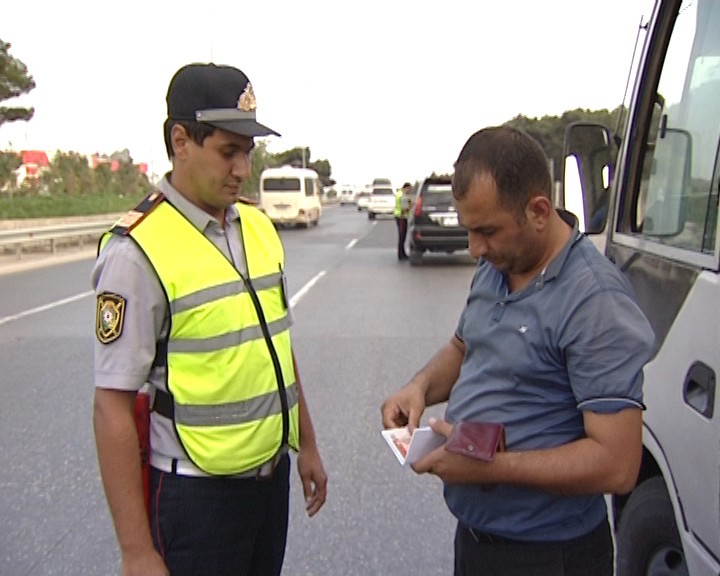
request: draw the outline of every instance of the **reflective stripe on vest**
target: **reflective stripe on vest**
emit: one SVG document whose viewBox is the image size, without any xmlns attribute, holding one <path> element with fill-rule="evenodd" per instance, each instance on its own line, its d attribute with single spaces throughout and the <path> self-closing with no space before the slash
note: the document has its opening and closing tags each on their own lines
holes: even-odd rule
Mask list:
<svg viewBox="0 0 720 576">
<path fill-rule="evenodd" d="M 272 458 L 280 447 L 282 436 L 282 404 L 274 366 L 250 292 L 239 273 L 220 251 L 167 202 L 160 202 L 129 233 L 148 257 L 166 293 L 171 318 L 167 354 L 167 389 L 174 401 L 174 424 L 180 441 L 192 462 L 199 468 L 211 474 L 236 474 L 258 467 Z M 257 294 L 280 365 L 289 409 L 288 444 L 298 449 L 298 397 L 291 352 L 288 312 L 282 285 L 283 250 L 277 233 L 267 217 L 252 207 L 238 204 L 248 267 L 249 283 Z"/>
</svg>

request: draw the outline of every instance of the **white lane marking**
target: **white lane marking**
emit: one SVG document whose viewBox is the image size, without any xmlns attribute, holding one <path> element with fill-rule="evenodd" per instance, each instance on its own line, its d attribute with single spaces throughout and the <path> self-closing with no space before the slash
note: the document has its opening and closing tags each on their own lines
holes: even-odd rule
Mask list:
<svg viewBox="0 0 720 576">
<path fill-rule="evenodd" d="M 345 250 L 350 250 L 358 241 L 358 239 L 357 238 L 352 240 L 346 245 Z"/>
<path fill-rule="evenodd" d="M 291 309 L 295 307 L 300 300 L 314 285 L 318 280 L 324 276 L 326 272 L 324 270 L 320 272 L 303 286 L 290 300 L 289 304 Z"/>
<path fill-rule="evenodd" d="M 94 291 L 90 291 L 63 299 L 38 307 L 23 311 L 17 314 L 0 318 L 0 325 L 55 308 L 93 295 Z M 290 309 L 294 308 L 297 304 L 314 285 L 317 281 L 325 275 L 326 271 L 321 271 L 301 288 L 290 300 Z"/>
<path fill-rule="evenodd" d="M 89 291 L 41 306 L 24 311 L 17 314 L 5 317 L 0 319 L 0 325 L 28 316 L 58 307 L 93 295 L 94 291 Z"/>
</svg>

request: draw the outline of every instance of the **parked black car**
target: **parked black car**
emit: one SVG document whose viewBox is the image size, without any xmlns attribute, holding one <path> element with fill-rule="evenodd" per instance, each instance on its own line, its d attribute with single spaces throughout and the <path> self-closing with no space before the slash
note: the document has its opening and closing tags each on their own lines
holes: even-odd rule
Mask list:
<svg viewBox="0 0 720 576">
<path fill-rule="evenodd" d="M 447 178 L 429 177 L 420 183 L 414 200 L 412 214 L 408 226 L 409 248 L 409 258 L 411 266 L 419 264 L 425 251 L 450 253 L 468 249 L 468 237 L 467 230 L 459 225 L 457 214 L 454 207 L 451 189 L 451 180 Z"/>
</svg>

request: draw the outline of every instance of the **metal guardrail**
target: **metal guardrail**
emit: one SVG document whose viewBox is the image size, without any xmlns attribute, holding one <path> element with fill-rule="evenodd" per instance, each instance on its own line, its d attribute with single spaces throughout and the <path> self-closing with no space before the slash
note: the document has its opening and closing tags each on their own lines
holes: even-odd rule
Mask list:
<svg viewBox="0 0 720 576">
<path fill-rule="evenodd" d="M 80 246 L 91 237 L 96 242 L 102 233 L 109 229 L 115 220 L 100 221 L 27 228 L 0 230 L 0 252 L 10 251 L 15 253 L 18 259 L 22 258 L 23 252 L 32 249 L 49 249 L 52 253 L 56 252 L 59 244 L 76 240 L 75 244 Z"/>
<path fill-rule="evenodd" d="M 87 241 L 97 242 L 101 234 L 108 230 L 117 220 L 117 216 L 105 221 L 100 221 L 10 229 L 0 231 L 0 254 L 14 253 L 18 259 L 22 259 L 23 254 L 32 250 L 49 250 L 54 254 L 57 250 L 58 246 L 70 243 L 73 239 L 75 246 L 81 246 Z M 326 200 L 323 204 L 330 204 L 337 203 L 337 198 Z"/>
</svg>

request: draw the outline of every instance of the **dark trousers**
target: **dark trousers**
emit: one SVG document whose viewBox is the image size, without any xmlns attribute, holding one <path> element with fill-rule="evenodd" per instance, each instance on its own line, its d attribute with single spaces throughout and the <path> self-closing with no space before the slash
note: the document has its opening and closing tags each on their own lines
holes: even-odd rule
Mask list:
<svg viewBox="0 0 720 576">
<path fill-rule="evenodd" d="M 271 479 L 242 479 L 183 476 L 152 470 L 152 487 L 151 526 L 154 544 L 162 556 L 172 576 L 278 576 L 281 572 L 285 552 L 288 523 L 289 485 L 289 458 L 287 455 L 279 462 Z"/>
<path fill-rule="evenodd" d="M 606 520 L 588 534 L 572 540 L 561 542 L 518 542 L 473 531 L 458 523 L 455 539 L 455 576 L 613 576 L 613 546 L 608 522 Z"/>
<path fill-rule="evenodd" d="M 407 218 L 396 217 L 395 219 L 398 230 L 398 249 L 397 253 L 399 258 L 406 258 L 407 256 L 405 250 L 405 243 L 407 232 Z"/>
</svg>

